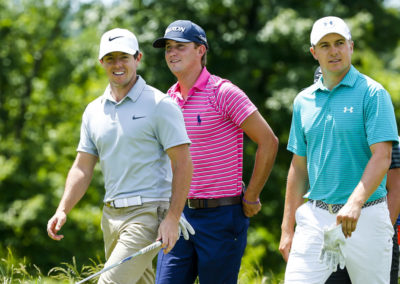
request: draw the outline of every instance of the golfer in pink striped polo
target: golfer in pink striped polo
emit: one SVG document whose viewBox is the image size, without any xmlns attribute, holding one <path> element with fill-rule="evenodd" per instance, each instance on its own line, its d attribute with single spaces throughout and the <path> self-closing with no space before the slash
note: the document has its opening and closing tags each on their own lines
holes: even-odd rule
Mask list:
<svg viewBox="0 0 400 284">
<path fill-rule="evenodd" d="M 205 67 L 208 44 L 204 30 L 193 22 L 185 20 L 178 20 L 169 25 L 163 37 L 156 40 L 152 45 L 157 48 L 165 48 L 165 57 L 168 67 L 178 80 L 167 92 L 178 104 L 182 110 L 188 135 L 192 143 L 190 148 L 194 169 L 190 190 L 184 212 L 185 217 L 193 227 L 196 233 L 187 240 L 180 238 L 172 251 L 167 254 L 160 252 L 158 257 L 156 283 L 186 284 L 194 282 L 198 276 L 201 283 L 237 283 L 238 274 L 247 239 L 248 218 L 258 213 L 261 208 L 259 197 L 263 187 L 271 171 L 277 151 L 278 141 L 272 130 L 243 91 L 229 81 L 209 73 Z M 253 174 L 244 193 L 242 183 L 243 153 L 243 132 L 257 144 L 257 149 Z"/>
</svg>

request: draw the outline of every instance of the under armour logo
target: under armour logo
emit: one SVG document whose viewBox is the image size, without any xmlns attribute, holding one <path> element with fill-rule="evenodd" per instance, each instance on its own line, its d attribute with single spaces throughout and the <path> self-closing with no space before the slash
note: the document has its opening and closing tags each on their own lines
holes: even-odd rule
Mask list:
<svg viewBox="0 0 400 284">
<path fill-rule="evenodd" d="M 334 27 L 334 22 L 331 20 L 327 22 L 324 22 L 324 26 L 327 27 L 329 26 Z"/>
<path fill-rule="evenodd" d="M 344 112 L 343 110 L 344 113 L 348 112 L 353 113 L 353 109 L 355 108 L 351 107 L 347 108 L 348 107 L 344 107 Z"/>
</svg>

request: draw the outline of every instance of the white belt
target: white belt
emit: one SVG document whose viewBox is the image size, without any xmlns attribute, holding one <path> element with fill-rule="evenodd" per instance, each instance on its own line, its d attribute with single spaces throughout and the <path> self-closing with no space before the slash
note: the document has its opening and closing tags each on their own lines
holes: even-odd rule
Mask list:
<svg viewBox="0 0 400 284">
<path fill-rule="evenodd" d="M 133 206 L 142 205 L 143 203 L 150 202 L 165 201 L 169 202 L 171 200 L 168 198 L 160 198 L 162 197 L 156 198 L 152 198 L 137 196 L 132 196 L 134 197 L 122 198 L 113 200 L 105 203 L 106 206 L 116 208 L 121 208 Z"/>
</svg>

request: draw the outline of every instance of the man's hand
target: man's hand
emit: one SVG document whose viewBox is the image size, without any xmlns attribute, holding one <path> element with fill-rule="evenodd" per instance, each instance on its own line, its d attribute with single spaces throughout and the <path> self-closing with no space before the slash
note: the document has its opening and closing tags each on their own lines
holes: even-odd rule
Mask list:
<svg viewBox="0 0 400 284">
<path fill-rule="evenodd" d="M 291 233 L 286 232 L 282 230 L 282 232 L 279 246 L 279 250 L 283 257 L 286 262 L 288 261 L 288 259 L 292 243 L 294 234 L 293 232 Z"/>
<path fill-rule="evenodd" d="M 178 239 L 181 233 L 181 231 L 185 240 L 189 240 L 189 233 L 192 235 L 196 234 L 195 233 L 195 231 L 188 221 L 186 219 L 183 213 L 182 213 L 181 217 L 179 221 L 179 226 Z"/>
<path fill-rule="evenodd" d="M 57 235 L 57 233 L 62 227 L 65 223 L 67 219 L 67 215 L 63 212 L 58 210 L 48 222 L 47 227 L 48 236 L 54 240 L 58 240 L 58 241 L 65 237 L 63 236 L 65 235 Z"/>
<path fill-rule="evenodd" d="M 170 252 L 176 243 L 179 237 L 178 233 L 179 231 L 179 222 L 178 218 L 177 218 L 170 213 L 165 218 L 161 223 L 158 230 L 158 235 L 157 240 L 161 240 L 162 242 L 162 247 L 164 250 L 164 254 L 168 254 L 169 250 Z"/>
<path fill-rule="evenodd" d="M 345 243 L 345 238 L 342 232 L 342 225 L 335 225 L 335 226 L 324 230 L 324 239 L 319 258 L 320 262 L 324 262 L 334 273 L 337 269 L 337 266 L 339 265 L 342 270 L 345 266 L 345 256 L 343 252 L 342 247 Z"/>
<path fill-rule="evenodd" d="M 336 223 L 337 225 L 341 224 L 341 226 L 343 233 L 346 238 L 351 236 L 353 231 L 354 232 L 355 231 L 358 220 L 360 216 L 361 212 L 362 205 L 357 205 L 352 203 L 348 201 L 339 211 L 336 218 L 337 222 Z"/>
<path fill-rule="evenodd" d="M 242 200 L 242 206 L 245 216 L 249 218 L 255 216 L 261 209 L 261 203 L 259 199 L 259 196 L 251 193 L 248 189 L 244 194 Z"/>
</svg>

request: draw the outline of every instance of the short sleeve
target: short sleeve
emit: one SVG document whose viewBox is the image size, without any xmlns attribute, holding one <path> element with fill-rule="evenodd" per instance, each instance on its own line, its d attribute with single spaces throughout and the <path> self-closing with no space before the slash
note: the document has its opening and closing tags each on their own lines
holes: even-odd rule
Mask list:
<svg viewBox="0 0 400 284">
<path fill-rule="evenodd" d="M 98 156 L 98 152 L 96 147 L 92 140 L 90 135 L 90 131 L 89 127 L 87 109 L 86 109 L 82 117 L 82 120 L 80 132 L 80 140 L 77 149 L 77 151 L 81 152 L 85 152 L 93 155 Z"/>
<path fill-rule="evenodd" d="M 368 143 L 370 146 L 373 144 L 386 141 L 394 141 L 398 144 L 398 135 L 397 128 L 394 111 L 390 96 L 386 90 L 382 89 L 378 89 L 376 90 L 371 90 L 369 95 L 365 96 L 365 124 Z"/>
<path fill-rule="evenodd" d="M 255 106 L 244 92 L 239 88 L 230 82 L 228 81 L 223 81 L 221 85 L 217 88 L 216 102 L 223 116 L 229 118 L 234 123 L 239 127 L 249 115 L 250 116 L 253 112 L 257 110 L 256 106 Z"/>
<path fill-rule="evenodd" d="M 161 100 L 157 107 L 155 115 L 156 133 L 157 138 L 162 146 L 164 150 L 166 150 L 172 147 L 184 144 L 190 144 L 191 142 L 188 136 L 186 131 L 185 124 L 182 112 L 178 105 L 169 97 L 166 97 L 162 100 Z"/>
<path fill-rule="evenodd" d="M 295 100 L 293 110 L 292 119 L 289 137 L 287 149 L 293 153 L 300 156 L 306 156 L 306 151 L 307 147 L 303 129 L 302 125 L 301 116 L 300 106 L 297 100 Z"/>
</svg>

